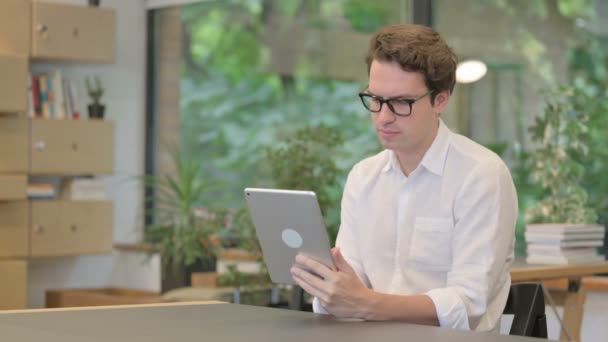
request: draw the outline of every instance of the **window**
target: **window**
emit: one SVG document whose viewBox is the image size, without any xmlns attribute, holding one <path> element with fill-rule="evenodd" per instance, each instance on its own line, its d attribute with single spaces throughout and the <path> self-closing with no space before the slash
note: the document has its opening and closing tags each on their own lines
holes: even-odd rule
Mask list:
<svg viewBox="0 0 608 342">
<path fill-rule="evenodd" d="M 431 22 L 463 60 L 478 59 L 487 65 L 487 76 L 472 84 L 458 84 L 443 118 L 451 128 L 497 151 L 510 165 L 518 188 L 522 218 L 526 208 L 539 197 L 538 189 L 529 184 L 529 169 L 525 169 L 514 148 L 531 149 L 528 128 L 544 105 L 543 87 L 571 81 L 582 72 L 592 81 L 590 91 L 602 91 L 608 82 L 604 56 L 608 55 L 606 25 L 600 20 L 607 11 L 606 1 L 552 0 L 475 1 L 423 0 L 234 0 L 230 1 L 208 1 L 150 11 L 152 48 L 150 108 L 154 109 L 149 119 L 150 134 L 149 171 L 161 174 L 172 170 L 170 152 L 178 147 L 183 157 L 198 162 L 203 167 L 202 177 L 222 184 L 222 191 L 210 192 L 205 204 L 237 208 L 243 206 L 242 188 L 254 185 L 273 185 L 264 166 L 264 148 L 288 141 L 297 129 L 310 125 L 324 125 L 341 132 L 346 140 L 343 153 L 335 157 L 345 174 L 354 162 L 380 149 L 366 112 L 356 95 L 366 82 L 364 56 L 370 33 L 385 24 L 412 21 L 412 17 L 426 18 L 432 8 Z M 584 182 L 592 201 L 602 213 L 608 213 L 608 203 L 604 199 L 608 186 L 602 175 L 605 146 L 604 132 L 608 127 L 602 115 L 595 115 L 591 160 L 583 161 L 588 175 Z"/>
<path fill-rule="evenodd" d="M 264 152 L 266 148 L 289 140 L 296 130 L 308 126 L 324 125 L 340 132 L 345 139 L 344 153 L 336 156 L 340 168 L 346 173 L 355 162 L 380 149 L 368 116 L 357 95 L 366 82 L 365 54 L 370 34 L 384 24 L 410 21 L 409 0 L 384 0 L 371 2 L 366 0 L 320 1 L 284 0 L 283 1 L 209 1 L 153 11 L 155 56 L 154 67 L 156 93 L 152 105 L 155 109 L 156 172 L 171 172 L 171 153 L 178 147 L 183 158 L 199 161 L 204 178 L 220 182 L 222 191 L 209 193 L 208 204 L 240 208 L 243 204 L 242 189 L 247 186 L 272 184 L 265 170 Z"/>
</svg>

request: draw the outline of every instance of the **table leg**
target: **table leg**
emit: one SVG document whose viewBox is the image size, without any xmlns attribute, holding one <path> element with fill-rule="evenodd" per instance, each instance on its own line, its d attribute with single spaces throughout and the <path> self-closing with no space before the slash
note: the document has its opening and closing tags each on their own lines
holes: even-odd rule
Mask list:
<svg viewBox="0 0 608 342">
<path fill-rule="evenodd" d="M 577 279 L 568 279 L 568 290 L 560 289 L 550 288 L 549 292 L 550 296 L 550 303 L 546 303 L 562 306 L 564 310 L 562 319 L 563 329 L 560 330 L 560 340 L 569 341 L 581 341 L 581 337 L 580 335 L 582 324 L 584 309 L 584 305 L 586 298 L 586 290 L 581 285 L 581 278 Z"/>
<path fill-rule="evenodd" d="M 572 339 L 576 341 L 581 341 L 581 330 L 584 311 L 584 306 L 586 298 L 586 289 L 582 287 L 580 279 L 569 280 L 568 289 L 565 296 L 563 306 L 564 310 L 563 319 L 564 325 L 570 334 Z M 560 340 L 565 340 L 566 338 L 562 332 L 560 335 Z"/>
</svg>

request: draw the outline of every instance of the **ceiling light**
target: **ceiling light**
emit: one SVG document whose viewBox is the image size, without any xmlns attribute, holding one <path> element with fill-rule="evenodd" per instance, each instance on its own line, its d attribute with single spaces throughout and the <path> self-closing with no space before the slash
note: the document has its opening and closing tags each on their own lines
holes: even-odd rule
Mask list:
<svg viewBox="0 0 608 342">
<path fill-rule="evenodd" d="M 487 67 L 485 63 L 481 61 L 477 60 L 468 60 L 462 62 L 458 64 L 456 71 L 456 81 L 459 83 L 472 83 L 477 81 L 484 77 L 487 72 Z"/>
</svg>

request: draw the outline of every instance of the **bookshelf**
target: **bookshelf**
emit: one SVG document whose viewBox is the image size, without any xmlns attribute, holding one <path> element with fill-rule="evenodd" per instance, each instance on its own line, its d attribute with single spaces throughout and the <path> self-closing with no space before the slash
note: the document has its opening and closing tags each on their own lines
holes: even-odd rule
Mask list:
<svg viewBox="0 0 608 342">
<path fill-rule="evenodd" d="M 75 63 L 113 63 L 115 52 L 116 18 L 113 9 L 70 5 L 31 0 L 1 0 L 0 5 L 0 75 L 0 138 L 0 280 L 0 310 L 27 308 L 28 262 L 35 258 L 108 253 L 112 252 L 113 206 L 110 200 L 75 200 L 61 191 L 52 198 L 41 200 L 28 198 L 28 184 L 35 176 L 56 177 L 68 181 L 71 177 L 112 174 L 114 167 L 114 123 L 104 120 L 87 120 L 86 111 L 81 108 L 80 118 L 74 120 L 70 115 L 63 118 L 43 118 L 35 114 L 29 97 L 31 90 L 30 64 L 44 61 L 55 61 Z"/>
</svg>

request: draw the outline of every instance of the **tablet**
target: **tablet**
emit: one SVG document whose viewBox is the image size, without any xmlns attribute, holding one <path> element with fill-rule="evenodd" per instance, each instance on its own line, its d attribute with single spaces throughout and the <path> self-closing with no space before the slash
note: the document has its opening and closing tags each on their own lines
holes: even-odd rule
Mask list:
<svg viewBox="0 0 608 342">
<path fill-rule="evenodd" d="M 315 193 L 311 191 L 302 191 L 271 189 L 245 188 L 245 195 L 249 210 L 269 273 L 272 282 L 280 284 L 296 284 L 289 271 L 295 261 L 295 256 L 299 253 L 309 256 L 335 270 L 330 251 L 331 246 Z"/>
</svg>

